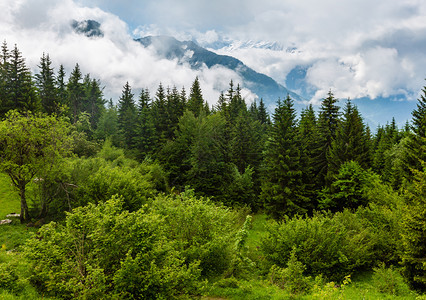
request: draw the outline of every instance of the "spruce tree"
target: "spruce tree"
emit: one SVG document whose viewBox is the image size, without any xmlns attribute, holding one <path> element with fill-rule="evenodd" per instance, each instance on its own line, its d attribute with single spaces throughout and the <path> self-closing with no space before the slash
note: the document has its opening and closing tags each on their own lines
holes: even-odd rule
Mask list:
<svg viewBox="0 0 426 300">
<path fill-rule="evenodd" d="M 368 139 L 362 118 L 356 106 L 352 105 L 352 103 L 348 98 L 344 110 L 343 119 L 339 124 L 335 137 L 332 142 L 330 151 L 328 155 L 329 165 L 329 173 L 334 177 L 339 171 L 342 164 L 349 161 L 356 161 L 362 168 L 367 169 L 370 165 L 370 154 L 368 144 Z"/>
<path fill-rule="evenodd" d="M 156 135 L 155 142 L 156 146 L 155 147 L 159 150 L 164 143 L 166 139 L 166 135 L 168 127 L 168 119 L 167 104 L 166 93 L 162 84 L 160 83 L 158 88 L 156 92 L 155 98 L 152 107 L 152 113 L 155 129 Z"/>
<path fill-rule="evenodd" d="M 418 99 L 417 105 L 416 109 L 412 111 L 412 125 L 411 127 L 412 133 L 408 135 L 409 137 L 408 144 L 407 142 L 408 154 L 406 159 L 406 165 L 409 170 L 422 170 L 421 161 L 426 161 L 426 154 L 424 150 L 426 143 L 426 86 L 422 88 L 422 93 Z M 407 174 L 407 177 L 412 177 L 411 174 Z"/>
<path fill-rule="evenodd" d="M 308 108 L 302 110 L 299 124 L 298 129 L 298 134 L 300 142 L 300 146 L 301 158 L 302 182 L 304 189 L 305 196 L 311 199 L 315 199 L 316 190 L 321 187 L 315 186 L 315 171 L 313 162 L 315 158 L 315 151 L 318 139 L 318 135 L 317 120 L 312 104 L 307 107 Z M 311 200 L 312 205 L 308 208 L 311 212 L 315 207 Z"/>
<path fill-rule="evenodd" d="M 134 148 L 135 145 L 134 140 L 136 133 L 137 116 L 137 112 L 134 100 L 134 95 L 128 82 L 127 81 L 123 88 L 122 94 L 118 102 L 118 109 L 117 107 L 118 115 L 118 128 L 122 137 L 125 148 L 130 149 Z"/>
<path fill-rule="evenodd" d="M 30 71 L 26 65 L 25 60 L 15 44 L 15 48 L 11 51 L 10 60 L 7 71 L 6 83 L 8 92 L 7 93 L 10 98 L 8 102 L 12 105 L 8 109 L 16 109 L 22 111 L 39 111 L 40 105 L 32 79 Z"/>
<path fill-rule="evenodd" d="M 270 120 L 269 115 L 266 109 L 263 99 L 261 97 L 258 110 L 259 111 L 259 115 L 258 118 L 261 124 L 271 125 L 270 124 Z"/>
<path fill-rule="evenodd" d="M 300 161 L 300 144 L 298 140 L 295 109 L 293 107 L 293 101 L 288 95 L 284 102 L 278 101 L 277 106 L 273 115 L 273 124 L 271 125 L 270 136 L 266 146 L 265 157 L 265 167 L 264 180 L 262 186 L 261 198 L 263 201 L 266 212 L 275 218 L 279 218 L 285 215 L 293 215 L 298 213 L 302 214 L 306 212 L 306 205 L 302 190 L 302 175 Z"/>
<path fill-rule="evenodd" d="M 140 160 L 144 159 L 145 157 L 153 151 L 155 135 L 155 130 L 154 123 L 152 119 L 151 102 L 150 94 L 148 89 L 142 89 L 140 95 L 138 103 L 138 120 L 136 129 L 135 142 L 135 147 L 139 153 L 137 155 Z"/>
<path fill-rule="evenodd" d="M 185 101 L 180 94 L 175 86 L 171 90 L 167 95 L 167 108 L 168 122 L 168 126 L 166 136 L 167 139 L 173 139 L 176 128 L 180 117 L 183 115 L 185 107 Z"/>
<path fill-rule="evenodd" d="M 247 112 L 247 107 L 244 99 L 242 98 L 241 91 L 239 84 L 238 83 L 236 91 L 228 94 L 233 94 L 232 98 L 228 99 L 229 103 L 229 120 L 231 124 L 234 124 L 241 111 Z M 232 86 L 229 88 L 232 89 Z"/>
<path fill-rule="evenodd" d="M 329 161 L 331 145 L 336 136 L 340 113 L 337 104 L 338 101 L 330 90 L 328 97 L 324 98 L 321 104 L 318 120 L 318 139 L 315 152 L 314 166 L 315 170 L 316 180 L 318 186 L 330 186 L 333 178 L 329 169 L 330 165 L 330 161 Z"/>
<path fill-rule="evenodd" d="M 191 87 L 189 98 L 188 97 L 187 109 L 193 112 L 196 117 L 198 117 L 204 109 L 204 101 L 198 77 L 196 77 Z"/>
<path fill-rule="evenodd" d="M 105 104 L 106 102 L 103 97 L 103 92 L 100 86 L 100 81 L 95 79 L 89 79 L 85 87 L 84 111 L 86 111 L 90 117 L 90 122 L 93 129 L 96 129 L 97 124 L 100 117 L 105 108 Z"/>
<path fill-rule="evenodd" d="M 0 117 L 3 117 L 6 113 L 12 106 L 12 105 L 7 84 L 7 78 L 10 61 L 10 53 L 6 41 L 4 41 L 1 48 L 0 59 Z"/>
<path fill-rule="evenodd" d="M 65 81 L 65 77 L 66 75 L 65 70 L 63 65 L 61 64 L 59 68 L 58 73 L 56 77 L 56 82 L 58 101 L 59 106 L 63 106 L 67 104 L 67 97 L 68 97 L 67 93 L 67 89 Z"/>
<path fill-rule="evenodd" d="M 72 123 L 76 123 L 78 119 L 79 114 L 82 112 L 83 100 L 85 93 L 82 81 L 82 75 L 78 62 L 74 68 L 70 75 L 67 86 L 67 101 L 66 103 L 70 109 L 70 115 Z"/>
<path fill-rule="evenodd" d="M 59 109 L 58 96 L 56 85 L 56 81 L 53 67 L 50 58 L 49 54 L 44 53 L 40 59 L 39 69 L 39 73 L 35 75 L 36 81 L 36 85 L 38 89 L 38 93 L 40 98 L 43 111 L 49 114 L 58 113 Z"/>
</svg>

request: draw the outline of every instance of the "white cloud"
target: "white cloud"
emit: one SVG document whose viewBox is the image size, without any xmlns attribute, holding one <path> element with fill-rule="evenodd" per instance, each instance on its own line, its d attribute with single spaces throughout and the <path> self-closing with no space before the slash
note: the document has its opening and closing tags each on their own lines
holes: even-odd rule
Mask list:
<svg viewBox="0 0 426 300">
<path fill-rule="evenodd" d="M 188 92 L 194 79 L 198 74 L 205 98 L 209 100 L 211 105 L 217 101 L 220 91 L 226 89 L 230 78 L 237 78 L 236 74 L 223 68 L 204 68 L 198 72 L 185 65 L 178 64 L 177 62 L 159 58 L 152 52 L 133 40 L 125 23 L 116 16 L 100 9 L 81 6 L 70 0 L 58 2 L 54 0 L 43 0 L 43 10 L 37 8 L 38 4 L 31 0 L 17 2 L 12 1 L 8 4 L 2 3 L 0 7 L 7 17 L 0 19 L 0 36 L 6 40 L 10 48 L 16 43 L 26 59 L 28 65 L 36 72 L 38 63 L 43 52 L 49 53 L 57 71 L 59 65 L 63 64 L 69 74 L 77 62 L 84 73 L 90 73 L 92 77 L 99 78 L 106 87 L 105 96 L 116 100 L 120 95 L 124 84 L 128 81 L 136 94 L 140 88 L 149 88 L 153 97 L 160 82 L 166 87 L 176 86 L 180 88 L 185 86 Z M 88 19 L 92 19 L 101 23 L 101 28 L 104 33 L 104 38 L 88 38 L 73 32 L 69 23 L 74 19 L 79 21 Z M 41 15 L 32 18 L 30 13 L 33 9 Z M 209 34 L 210 38 L 214 38 L 214 34 Z"/>
<path fill-rule="evenodd" d="M 188 91 L 195 76 L 199 75 L 205 97 L 217 101 L 218 91 L 227 89 L 230 77 L 237 81 L 237 75 L 222 68 L 204 69 L 199 73 L 175 62 L 160 59 L 133 41 L 129 31 L 136 35 L 170 34 L 181 40 L 195 39 L 204 45 L 219 42 L 223 39 L 279 42 L 285 48 L 298 48 L 292 52 L 253 48 L 223 48 L 219 53 L 235 56 L 257 71 L 269 75 L 281 83 L 285 83 L 287 74 L 297 65 L 308 66 L 307 82 L 318 89 L 313 101 L 321 99 L 331 88 L 337 97 L 375 97 L 402 94 L 415 98 L 423 83 L 426 58 L 423 50 L 426 46 L 426 2 L 422 0 L 387 1 L 311 0 L 302 1 L 288 0 L 184 1 L 160 0 L 150 1 L 124 0 L 118 4 L 114 1 L 100 0 L 17 0 L 0 2 L 0 39 L 6 39 L 9 45 L 17 44 L 31 67 L 36 66 L 42 53 L 48 52 L 56 64 L 64 64 L 69 72 L 77 61 L 84 71 L 100 79 L 108 88 L 107 93 L 115 97 L 119 95 L 124 84 L 128 79 L 134 89 L 148 87 L 153 95 L 160 81 L 165 85 L 185 86 Z M 94 19 L 100 21 L 105 38 L 95 40 L 73 33 L 69 25 L 70 20 Z M 126 19 L 130 24 L 130 28 L 120 19 Z"/>
</svg>

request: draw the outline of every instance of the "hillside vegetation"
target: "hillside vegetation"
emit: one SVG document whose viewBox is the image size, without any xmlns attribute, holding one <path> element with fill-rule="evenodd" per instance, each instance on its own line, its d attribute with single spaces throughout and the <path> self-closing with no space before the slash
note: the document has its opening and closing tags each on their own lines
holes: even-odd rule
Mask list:
<svg viewBox="0 0 426 300">
<path fill-rule="evenodd" d="M 153 98 L 145 88 L 136 100 L 129 83 L 125 83 L 122 95 L 116 104 L 104 100 L 100 82 L 89 75 L 83 76 L 77 63 L 67 80 L 63 66 L 55 74 L 49 55 L 42 54 L 38 74 L 32 75 L 17 47 L 10 51 L 4 41 L 0 63 L 0 219 L 13 212 L 20 213 L 8 224 L 0 225 L 0 298 L 8 299 L 423 299 L 426 285 L 426 214 L 426 87 L 422 92 L 412 119 L 404 128 L 398 128 L 393 120 L 373 133 L 365 124 L 356 106 L 349 99 L 341 109 L 331 90 L 317 112 L 309 105 L 298 117 L 290 97 L 278 99 L 274 112 L 270 116 L 262 101 L 247 106 L 239 88 L 232 81 L 212 108 L 204 100 L 198 78 L 194 80 L 188 95 L 185 90 L 160 85 Z"/>
</svg>

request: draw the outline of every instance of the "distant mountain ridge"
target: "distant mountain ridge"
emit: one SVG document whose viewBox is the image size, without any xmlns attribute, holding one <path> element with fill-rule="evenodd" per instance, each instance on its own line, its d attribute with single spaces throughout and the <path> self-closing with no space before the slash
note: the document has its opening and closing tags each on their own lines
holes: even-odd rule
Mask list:
<svg viewBox="0 0 426 300">
<path fill-rule="evenodd" d="M 301 101 L 304 99 L 296 93 L 283 86 L 267 75 L 257 72 L 244 64 L 242 61 L 234 57 L 225 55 L 221 55 L 200 46 L 193 41 L 181 41 L 169 36 L 147 36 L 135 40 L 145 47 L 153 47 L 157 55 L 163 58 L 171 60 L 177 59 L 180 64 L 187 63 L 194 70 L 200 69 L 204 66 L 211 68 L 215 66 L 220 66 L 236 72 L 242 78 L 243 82 L 235 82 L 241 84 L 242 87 L 248 89 L 259 97 L 263 99 L 266 104 L 270 106 L 275 104 L 280 97 L 282 99 L 289 95 L 296 101 Z M 100 23 L 93 20 L 87 20 L 79 21 L 73 20 L 71 26 L 76 33 L 84 35 L 90 38 L 102 38 L 104 35 Z M 250 47 L 260 47 L 274 48 L 281 47 L 275 43 L 260 43 L 250 42 L 245 42 L 243 46 Z M 235 78 L 229 78 L 231 79 L 235 81 Z"/>
<path fill-rule="evenodd" d="M 263 98 L 266 103 L 273 104 L 280 98 L 283 99 L 289 94 L 294 100 L 299 101 L 303 100 L 299 95 L 289 90 L 267 75 L 257 72 L 245 65 L 242 61 L 230 56 L 217 54 L 198 45 L 192 41 L 181 41 L 169 36 L 147 36 L 136 40 L 145 47 L 152 46 L 160 57 L 172 60 L 176 59 L 181 63 L 188 63 L 194 69 L 199 69 L 204 65 L 210 68 L 216 66 L 221 66 L 234 71 L 243 79 L 242 85 L 250 90 L 260 98 Z"/>
</svg>

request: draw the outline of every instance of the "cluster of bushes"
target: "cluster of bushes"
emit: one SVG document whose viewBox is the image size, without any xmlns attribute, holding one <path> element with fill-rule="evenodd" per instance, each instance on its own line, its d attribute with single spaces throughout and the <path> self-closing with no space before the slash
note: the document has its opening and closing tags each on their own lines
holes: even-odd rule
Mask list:
<svg viewBox="0 0 426 300">
<path fill-rule="evenodd" d="M 52 222 L 42 227 L 35 238 L 31 239 L 26 246 L 24 253 L 32 265 L 31 281 L 44 294 L 69 299 L 98 299 L 107 297 L 155 299 L 159 298 L 170 299 L 187 294 L 198 295 L 202 279 L 220 276 L 230 267 L 235 251 L 233 246 L 236 235 L 241 224 L 241 217 L 237 212 L 213 204 L 207 199 L 196 199 L 191 191 L 176 195 L 159 195 L 149 204 L 138 210 L 131 212 L 125 209 L 125 202 L 123 198 L 113 197 L 108 201 L 77 208 L 66 216 L 65 224 Z"/>
</svg>

